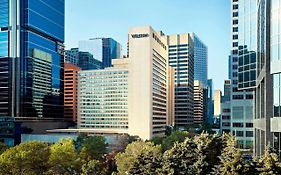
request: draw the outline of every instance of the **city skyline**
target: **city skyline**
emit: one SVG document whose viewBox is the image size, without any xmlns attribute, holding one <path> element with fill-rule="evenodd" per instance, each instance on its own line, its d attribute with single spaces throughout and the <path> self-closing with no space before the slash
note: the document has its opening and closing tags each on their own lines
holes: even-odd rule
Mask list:
<svg viewBox="0 0 281 175">
<path fill-rule="evenodd" d="M 181 33 L 193 32 L 200 37 L 204 44 L 208 45 L 208 77 L 213 79 L 214 83 L 214 89 L 219 89 L 223 90 L 223 81 L 228 78 L 228 72 L 227 67 L 228 61 L 228 57 L 230 53 L 230 31 L 229 27 L 230 16 L 228 12 L 230 9 L 230 1 L 215 0 L 210 2 L 205 0 L 195 0 L 171 2 L 167 1 L 161 1 L 157 0 L 152 2 L 144 1 L 140 4 L 135 3 L 127 0 L 114 2 L 102 2 L 87 0 L 81 2 L 77 5 L 76 1 L 70 0 L 66 2 L 66 29 L 65 33 L 66 37 L 65 42 L 66 49 L 77 47 L 79 40 L 86 40 L 90 38 L 101 37 L 110 37 L 121 43 L 123 50 L 123 55 L 127 54 L 127 33 L 129 28 L 134 26 L 151 25 L 157 30 L 164 30 L 166 35 Z M 141 9 L 144 13 L 135 13 L 135 9 Z M 179 10 L 171 10 L 175 8 Z M 220 69 L 217 68 L 220 64 Z M 110 3 L 110 6 L 106 6 Z"/>
</svg>

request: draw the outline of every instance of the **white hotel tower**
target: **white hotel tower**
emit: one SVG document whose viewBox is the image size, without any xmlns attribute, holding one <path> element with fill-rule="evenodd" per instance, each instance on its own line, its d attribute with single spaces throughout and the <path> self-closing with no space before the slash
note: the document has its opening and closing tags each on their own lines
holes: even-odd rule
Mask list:
<svg viewBox="0 0 281 175">
<path fill-rule="evenodd" d="M 137 136 L 145 140 L 157 135 L 159 136 L 164 135 L 167 122 L 175 123 L 167 118 L 174 118 L 173 100 L 169 98 L 174 98 L 170 90 L 174 89 L 167 86 L 173 86 L 174 79 L 170 77 L 172 69 L 169 69 L 167 39 L 161 32 L 156 32 L 149 26 L 142 27 L 136 27 L 129 29 L 128 39 L 129 41 L 129 58 L 121 58 L 113 61 L 113 67 L 107 68 L 103 70 L 94 70 L 80 71 L 78 79 L 79 88 L 78 89 L 78 128 L 107 133 L 125 133 Z"/>
</svg>

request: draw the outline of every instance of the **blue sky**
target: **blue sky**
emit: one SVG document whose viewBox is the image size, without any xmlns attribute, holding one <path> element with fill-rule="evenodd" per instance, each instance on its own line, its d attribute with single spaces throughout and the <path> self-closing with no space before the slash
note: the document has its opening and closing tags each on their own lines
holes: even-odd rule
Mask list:
<svg viewBox="0 0 281 175">
<path fill-rule="evenodd" d="M 227 78 L 228 70 L 227 62 L 230 51 L 230 0 L 66 0 L 66 30 L 65 32 L 66 36 L 65 40 L 66 48 L 77 47 L 79 40 L 83 40 L 95 37 L 111 37 L 120 42 L 125 51 L 127 40 L 127 33 L 129 27 L 145 25 L 150 25 L 156 30 L 161 30 L 166 34 L 171 34 L 193 32 L 208 46 L 208 64 L 209 68 L 208 72 L 208 76 L 214 80 L 215 89 L 223 89 L 223 80 Z"/>
</svg>

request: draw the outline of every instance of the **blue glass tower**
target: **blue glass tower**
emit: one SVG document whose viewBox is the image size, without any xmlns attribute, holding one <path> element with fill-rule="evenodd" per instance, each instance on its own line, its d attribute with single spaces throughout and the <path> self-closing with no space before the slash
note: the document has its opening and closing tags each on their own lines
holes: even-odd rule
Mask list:
<svg viewBox="0 0 281 175">
<path fill-rule="evenodd" d="M 42 118 L 53 118 L 57 119 L 63 117 L 63 55 L 64 49 L 63 45 L 64 39 L 64 0 L 9 0 L 1 0 L 0 5 L 0 115 L 24 119 L 37 117 Z"/>
<path fill-rule="evenodd" d="M 203 83 L 204 89 L 207 85 L 208 75 L 208 50 L 207 46 L 203 43 L 195 33 L 191 33 L 191 36 L 194 43 L 194 80 L 199 80 Z"/>
</svg>

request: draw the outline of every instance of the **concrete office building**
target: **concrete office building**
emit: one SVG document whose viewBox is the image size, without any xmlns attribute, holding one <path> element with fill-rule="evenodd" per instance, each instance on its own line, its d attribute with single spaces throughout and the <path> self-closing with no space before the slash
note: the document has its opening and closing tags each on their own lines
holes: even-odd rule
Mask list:
<svg viewBox="0 0 281 175">
<path fill-rule="evenodd" d="M 214 117 L 217 118 L 221 115 L 221 106 L 222 98 L 222 94 L 220 90 L 215 90 L 214 93 Z"/>
<path fill-rule="evenodd" d="M 184 34 L 167 35 L 166 37 L 168 42 L 169 50 L 169 65 L 175 69 L 175 126 L 178 127 L 183 128 L 188 125 L 193 124 L 194 120 L 194 102 L 193 98 L 194 82 L 194 49 L 193 40 L 191 34 L 188 33 Z"/>
<path fill-rule="evenodd" d="M 128 68 L 125 66 L 115 67 L 102 70 L 86 70 L 78 72 L 78 128 L 91 129 L 101 131 L 110 131 L 114 133 L 128 133 Z M 129 60 L 128 59 L 119 59 L 125 62 Z"/>
<path fill-rule="evenodd" d="M 199 80 L 195 80 L 194 83 L 194 123 L 197 124 L 202 124 L 203 122 L 203 115 L 204 111 L 203 106 L 204 108 L 203 99 L 203 83 L 200 81 Z"/>
<path fill-rule="evenodd" d="M 256 23 L 257 3 L 255 0 L 249 1 L 231 0 L 231 54 L 229 58 L 230 63 L 229 64 L 230 69 L 231 91 L 230 103 L 231 115 L 231 130 L 232 134 L 236 136 L 241 148 L 252 149 L 253 143 L 253 120 L 254 116 L 253 109 L 253 94 L 252 89 L 249 89 L 249 87 L 253 88 L 256 82 L 255 79 L 255 67 L 256 63 L 255 61 L 257 45 L 256 43 L 257 29 Z"/>
<path fill-rule="evenodd" d="M 220 126 L 220 133 L 227 132 L 225 133 L 230 133 L 231 129 L 231 106 L 230 102 L 231 92 L 231 81 L 229 80 L 225 80 L 224 83 L 224 95 L 222 97 L 221 109 Z"/>
<path fill-rule="evenodd" d="M 81 69 L 77 66 L 69 63 L 65 63 L 64 66 L 64 118 L 67 120 L 74 121 L 74 123 L 77 119 L 77 97 L 78 79 L 78 71 Z"/>
<path fill-rule="evenodd" d="M 121 58 L 122 54 L 122 51 L 121 44 L 119 43 L 115 40 L 111 38 L 92 38 L 88 40 L 79 41 L 79 51 L 83 52 L 87 52 L 93 55 L 94 58 L 102 63 L 102 65 L 101 65 L 103 68 L 112 66 L 112 59 L 119 58 Z"/>
<path fill-rule="evenodd" d="M 169 66 L 168 71 L 168 76 L 167 97 L 167 104 L 168 102 L 167 108 L 168 106 L 167 113 L 167 125 L 170 126 L 175 126 L 175 88 L 174 84 L 175 80 L 175 69 Z"/>
<path fill-rule="evenodd" d="M 172 89 L 173 85 L 173 71 L 168 66 L 168 53 L 167 38 L 160 32 L 156 32 L 150 26 L 134 27 L 129 30 L 129 58 L 118 59 L 114 59 L 112 67 L 101 70 L 79 71 L 78 106 L 78 125 L 80 129 L 90 129 L 98 131 L 117 133 L 126 133 L 138 136 L 143 139 L 150 139 L 154 136 L 163 136 L 165 132 L 165 127 L 168 122 L 173 123 L 173 102 L 168 102 L 173 95 Z"/>
</svg>

